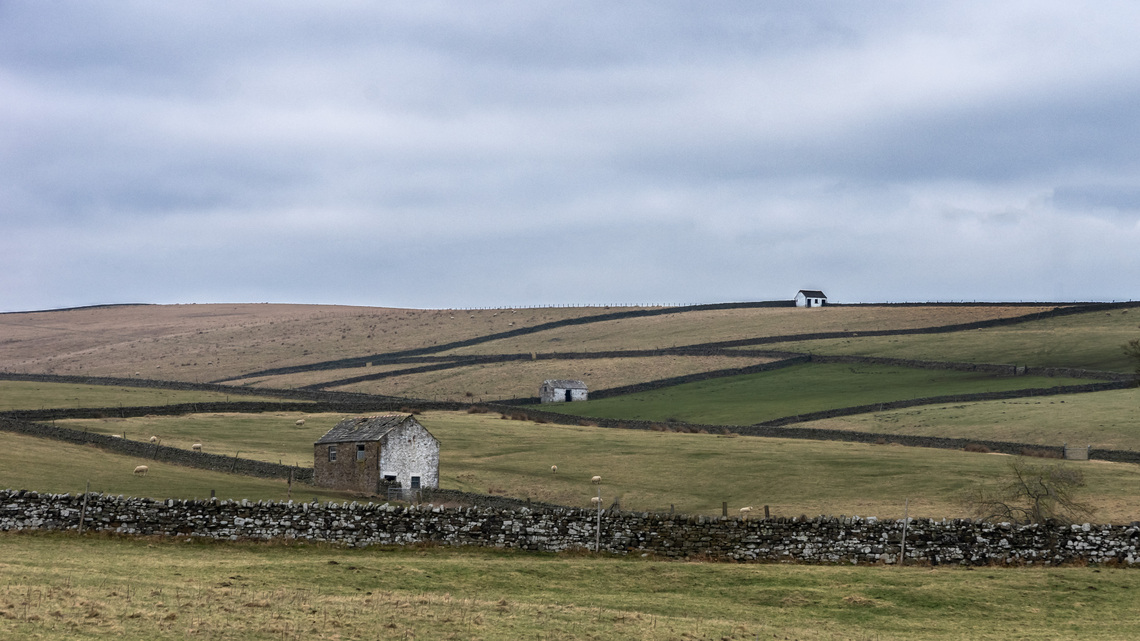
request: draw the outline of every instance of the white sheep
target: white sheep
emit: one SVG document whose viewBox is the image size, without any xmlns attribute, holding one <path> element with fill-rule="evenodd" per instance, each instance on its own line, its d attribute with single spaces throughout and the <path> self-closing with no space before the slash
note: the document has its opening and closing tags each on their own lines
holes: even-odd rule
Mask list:
<svg viewBox="0 0 1140 641">
<path fill-rule="evenodd" d="M 592 506 L 597 507 L 599 507 L 601 501 L 600 497 L 595 496 L 590 499 Z"/>
<path fill-rule="evenodd" d="M 146 465 L 138 465 L 134 470 L 134 474 L 140 476 L 146 476 L 150 468 Z"/>
<path fill-rule="evenodd" d="M 601 476 L 594 476 L 591 478 L 591 482 L 596 485 L 600 484 L 602 479 L 601 480 Z"/>
<path fill-rule="evenodd" d="M 557 465 L 552 465 L 551 468 L 551 472 L 552 474 L 556 474 L 558 469 Z"/>
<path fill-rule="evenodd" d="M 157 436 L 152 435 L 149 440 L 152 444 L 157 444 L 159 440 Z"/>
<path fill-rule="evenodd" d="M 122 435 L 118 434 L 110 434 L 111 438 L 123 438 Z"/>
<path fill-rule="evenodd" d="M 201 443 L 196 443 L 191 446 L 191 449 L 194 451 L 201 452 L 203 447 Z"/>
<path fill-rule="evenodd" d="M 748 515 L 749 515 L 753 508 L 750 506 L 746 506 L 739 509 L 740 515 L 743 520 L 747 520 Z"/>
<path fill-rule="evenodd" d="M 295 423 L 296 426 L 300 427 L 305 425 L 305 418 L 300 418 L 302 419 L 298 419 Z"/>
</svg>

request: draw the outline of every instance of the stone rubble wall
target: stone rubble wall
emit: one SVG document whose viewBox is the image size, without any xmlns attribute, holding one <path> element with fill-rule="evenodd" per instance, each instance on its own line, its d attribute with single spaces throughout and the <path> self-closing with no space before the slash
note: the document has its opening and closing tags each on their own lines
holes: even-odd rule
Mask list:
<svg viewBox="0 0 1140 641">
<path fill-rule="evenodd" d="M 221 540 L 291 540 L 334 543 L 351 547 L 424 543 L 521 549 L 552 552 L 594 548 L 597 512 L 573 508 L 443 508 L 430 505 L 400 506 L 386 504 L 165 500 L 89 494 L 84 523 L 85 531 L 149 536 L 194 537 Z M 834 564 L 898 562 L 902 539 L 903 521 L 853 517 L 745 519 L 625 512 L 601 516 L 602 551 L 614 554 L 646 554 L 668 558 L 694 558 L 723 561 L 756 561 Z M 1140 563 L 1140 523 L 1125 525 L 1018 526 L 967 520 L 909 519 L 906 535 L 906 562 L 975 565 L 1097 563 L 1132 565 Z M 85 496 L 0 490 L 0 531 L 77 531 Z"/>
</svg>

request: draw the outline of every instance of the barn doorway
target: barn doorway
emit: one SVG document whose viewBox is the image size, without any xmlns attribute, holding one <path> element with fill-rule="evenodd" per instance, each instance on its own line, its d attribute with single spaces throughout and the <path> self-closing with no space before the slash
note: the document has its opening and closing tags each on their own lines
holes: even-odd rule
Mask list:
<svg viewBox="0 0 1140 641">
<path fill-rule="evenodd" d="M 571 390 L 567 389 L 566 391 L 565 389 L 565 401 L 567 402 L 571 402 L 572 400 L 572 394 Z"/>
</svg>

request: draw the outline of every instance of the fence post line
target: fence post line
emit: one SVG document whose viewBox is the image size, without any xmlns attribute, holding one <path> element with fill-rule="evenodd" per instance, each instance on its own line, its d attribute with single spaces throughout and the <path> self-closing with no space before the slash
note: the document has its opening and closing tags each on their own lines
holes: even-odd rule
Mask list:
<svg viewBox="0 0 1140 641">
<path fill-rule="evenodd" d="M 900 567 L 905 564 L 905 553 L 907 529 L 909 519 L 908 518 L 909 498 L 906 498 L 904 504 L 904 511 L 903 528 L 901 542 L 899 562 L 898 564 Z"/>
</svg>

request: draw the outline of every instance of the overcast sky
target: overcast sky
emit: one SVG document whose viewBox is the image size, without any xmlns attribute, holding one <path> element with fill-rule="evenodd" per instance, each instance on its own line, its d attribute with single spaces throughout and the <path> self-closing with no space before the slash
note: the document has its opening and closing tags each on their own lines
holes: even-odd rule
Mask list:
<svg viewBox="0 0 1140 641">
<path fill-rule="evenodd" d="M 1140 300 L 1140 6 L 1133 2 L 612 2 L 234 2 L 0 0 L 0 312 L 125 302 L 284 302 L 419 307 L 708 302 L 789 299 L 800 289 L 823 289 L 835 302 Z"/>
</svg>

